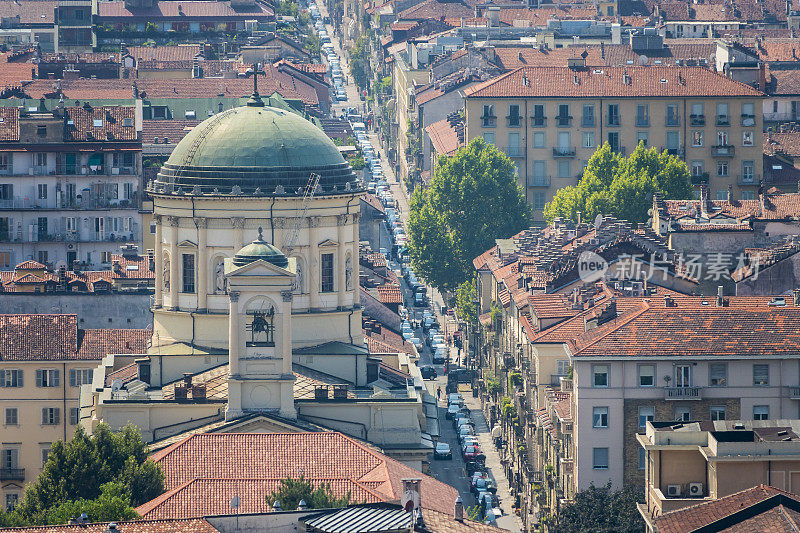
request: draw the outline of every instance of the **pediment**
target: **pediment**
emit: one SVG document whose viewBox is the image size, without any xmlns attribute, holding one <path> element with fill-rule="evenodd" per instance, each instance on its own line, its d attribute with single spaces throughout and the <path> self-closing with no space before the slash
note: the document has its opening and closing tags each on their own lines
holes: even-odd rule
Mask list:
<svg viewBox="0 0 800 533">
<path fill-rule="evenodd" d="M 197 248 L 197 244 L 189 240 L 183 240 L 178 243 L 178 247 L 183 248 Z"/>
<path fill-rule="evenodd" d="M 235 266 L 232 259 L 225 258 L 225 274 L 227 277 L 244 275 L 249 276 L 261 276 L 284 277 L 294 278 L 296 270 L 296 258 L 289 258 L 289 263 L 286 268 L 282 268 L 266 261 L 260 259 L 240 267 Z"/>
<path fill-rule="evenodd" d="M 338 246 L 339 244 L 338 242 L 331 239 L 327 239 L 318 244 L 319 247 L 321 247 Z"/>
</svg>

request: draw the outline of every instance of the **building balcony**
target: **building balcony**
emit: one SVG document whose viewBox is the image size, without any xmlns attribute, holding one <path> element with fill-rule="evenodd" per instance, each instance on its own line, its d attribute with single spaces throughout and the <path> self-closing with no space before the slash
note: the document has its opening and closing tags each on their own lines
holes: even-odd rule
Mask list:
<svg viewBox="0 0 800 533">
<path fill-rule="evenodd" d="M 716 118 L 716 126 L 730 126 L 731 123 L 730 116 L 726 115 L 718 115 Z"/>
<path fill-rule="evenodd" d="M 675 116 L 671 116 L 667 115 L 665 119 L 665 126 L 668 127 L 679 127 L 680 125 L 680 117 L 676 115 Z"/>
<path fill-rule="evenodd" d="M 574 158 L 576 154 L 576 149 L 574 146 L 570 147 L 563 146 L 553 147 L 553 158 Z"/>
<path fill-rule="evenodd" d="M 551 184 L 551 176 L 535 176 L 529 178 L 528 183 L 528 187 L 549 187 Z"/>
<path fill-rule="evenodd" d="M 607 115 L 606 118 L 606 126 L 612 127 L 616 127 L 620 126 L 621 122 L 620 116 L 618 115 Z"/>
<path fill-rule="evenodd" d="M 661 147 L 661 152 L 666 151 L 671 155 L 679 157 L 683 157 L 685 155 L 685 151 L 684 149 L 680 147 L 674 148 L 665 147 Z"/>
<path fill-rule="evenodd" d="M 514 116 L 508 116 L 506 117 L 507 121 L 507 127 L 520 127 L 522 122 L 522 117 L 518 115 Z"/>
<path fill-rule="evenodd" d="M 543 116 L 532 116 L 531 119 L 531 127 L 546 127 L 547 123 L 547 118 Z"/>
<path fill-rule="evenodd" d="M 596 122 L 594 116 L 584 116 L 581 122 L 581 126 L 584 127 L 592 128 L 596 127 Z"/>
<path fill-rule="evenodd" d="M 493 116 L 482 116 L 481 118 L 480 116 L 482 123 L 482 127 L 496 127 L 497 117 Z"/>
<path fill-rule="evenodd" d="M 747 127 L 751 127 L 755 126 L 755 115 L 751 115 L 743 114 L 741 116 L 741 125 Z"/>
<path fill-rule="evenodd" d="M 788 387 L 788 390 L 789 398 L 793 400 L 800 400 L 800 386 L 796 387 Z"/>
<path fill-rule="evenodd" d="M 712 157 L 734 157 L 735 153 L 735 147 L 732 145 L 718 145 L 711 147 L 711 153 Z"/>
<path fill-rule="evenodd" d="M 0 481 L 25 481 L 25 469 L 21 468 L 0 468 Z"/>
<path fill-rule="evenodd" d="M 752 174 L 741 174 L 737 176 L 737 184 L 741 186 L 752 186 L 759 185 L 761 180 L 760 175 Z"/>
<path fill-rule="evenodd" d="M 636 119 L 636 127 L 649 127 L 650 125 L 650 121 L 648 116 L 637 116 Z"/>
<path fill-rule="evenodd" d="M 44 200 L 37 201 L 24 198 L 16 198 L 5 200 L 0 200 L 0 210 L 33 210 L 40 211 L 49 210 L 53 211 L 62 210 L 96 210 L 119 209 L 138 209 L 138 202 L 136 197 L 130 199 L 114 200 L 62 200 L 61 202 Z"/>
<path fill-rule="evenodd" d="M 572 125 L 572 121 L 573 117 L 571 116 L 556 116 L 557 126 L 558 127 L 569 127 Z"/>
<path fill-rule="evenodd" d="M 706 121 L 704 115 L 696 115 L 692 114 L 694 115 L 690 115 L 690 121 L 689 119 L 690 126 L 705 126 Z"/>
<path fill-rule="evenodd" d="M 524 152 L 523 147 L 518 145 L 516 146 L 506 146 L 504 150 L 508 157 L 524 157 Z"/>
<path fill-rule="evenodd" d="M 703 387 L 664 387 L 665 400 L 701 400 L 702 396 L 701 391 Z"/>
<path fill-rule="evenodd" d="M 691 182 L 693 185 L 697 185 L 705 183 L 706 185 L 709 181 L 709 172 L 704 172 L 695 176 L 694 173 L 691 177 Z"/>
<path fill-rule="evenodd" d="M 99 175 L 106 176 L 129 175 L 134 176 L 138 175 L 136 167 L 86 166 L 68 165 L 56 165 L 55 167 L 41 166 L 33 166 L 0 171 L 0 175 L 7 176 L 84 176 Z"/>
</svg>

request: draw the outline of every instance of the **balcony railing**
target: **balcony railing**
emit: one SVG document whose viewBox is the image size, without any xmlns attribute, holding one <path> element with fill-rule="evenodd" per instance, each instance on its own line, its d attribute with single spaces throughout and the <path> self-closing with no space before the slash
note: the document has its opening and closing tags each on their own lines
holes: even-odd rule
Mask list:
<svg viewBox="0 0 800 533">
<path fill-rule="evenodd" d="M 493 116 L 483 116 L 479 118 L 481 118 L 483 127 L 495 127 L 496 125 L 496 121 L 497 117 Z"/>
<path fill-rule="evenodd" d="M 639 127 L 649 127 L 650 123 L 649 116 L 637 116 L 636 119 L 636 126 Z"/>
<path fill-rule="evenodd" d="M 560 146 L 562 147 L 553 147 L 553 157 L 560 158 L 568 158 L 575 157 L 576 153 L 576 149 L 574 146 L 570 147 L 566 147 Z"/>
<path fill-rule="evenodd" d="M 582 127 L 595 127 L 596 123 L 594 115 L 590 116 L 583 116 L 582 121 L 581 123 Z"/>
<path fill-rule="evenodd" d="M 505 147 L 505 153 L 510 157 L 523 157 L 523 147 L 516 145 L 518 146 L 509 146 Z"/>
<path fill-rule="evenodd" d="M 25 469 L 21 468 L 0 468 L 0 481 L 25 481 Z"/>
<path fill-rule="evenodd" d="M 760 179 L 760 175 L 752 174 L 741 174 L 737 176 L 737 184 L 746 186 L 751 185 L 759 185 L 761 180 Z"/>
<path fill-rule="evenodd" d="M 711 147 L 711 153 L 712 157 L 734 157 L 735 151 L 735 147 L 732 145 L 717 145 Z"/>
<path fill-rule="evenodd" d="M 619 115 L 607 115 L 606 118 L 606 125 L 609 126 L 620 126 L 621 121 Z"/>
<path fill-rule="evenodd" d="M 667 115 L 665 119 L 665 126 L 670 127 L 679 127 L 680 125 L 680 117 L 677 115 L 672 115 L 674 116 Z"/>
<path fill-rule="evenodd" d="M 573 117 L 571 116 L 556 116 L 557 124 L 558 127 L 570 127 L 572 122 Z"/>
<path fill-rule="evenodd" d="M 690 126 L 704 126 L 706 122 L 705 117 L 705 115 L 696 115 L 692 114 L 691 116 L 690 114 Z"/>
<path fill-rule="evenodd" d="M 796 400 L 800 400 L 800 387 L 788 387 L 789 391 L 789 395 L 790 399 Z"/>
<path fill-rule="evenodd" d="M 507 126 L 510 127 L 520 127 L 522 121 L 522 117 L 518 115 L 514 115 L 516 116 L 507 116 Z"/>
<path fill-rule="evenodd" d="M 719 126 L 730 126 L 731 122 L 730 117 L 729 115 L 718 115 L 716 118 L 716 125 Z"/>
<path fill-rule="evenodd" d="M 708 172 L 704 172 L 695 176 L 694 173 L 691 177 L 691 183 L 697 185 L 697 184 L 706 183 L 706 185 L 709 181 L 709 174 Z"/>
<path fill-rule="evenodd" d="M 531 117 L 531 127 L 546 127 L 547 123 L 547 118 L 543 116 L 537 116 L 535 115 Z"/>
<path fill-rule="evenodd" d="M 138 208 L 138 203 L 136 197 L 129 199 L 101 200 L 101 199 L 69 200 L 64 200 L 60 202 L 45 200 L 38 201 L 25 198 L 17 198 L 5 200 L 0 200 L 0 209 L 29 210 L 59 210 L 63 209 L 72 210 L 118 209 L 134 209 Z"/>
<path fill-rule="evenodd" d="M 550 176 L 536 176 L 529 178 L 528 187 L 549 187 L 551 183 L 551 179 Z"/>
<path fill-rule="evenodd" d="M 742 114 L 741 117 L 741 125 L 746 127 L 750 127 L 755 126 L 755 115 L 746 114 Z"/>
<path fill-rule="evenodd" d="M 701 400 L 702 396 L 701 393 L 702 387 L 664 387 L 665 400 Z"/>
<path fill-rule="evenodd" d="M 684 157 L 684 149 L 680 147 L 675 148 L 665 147 L 661 147 L 661 152 L 666 151 L 669 153 L 668 154 L 680 157 Z"/>
</svg>

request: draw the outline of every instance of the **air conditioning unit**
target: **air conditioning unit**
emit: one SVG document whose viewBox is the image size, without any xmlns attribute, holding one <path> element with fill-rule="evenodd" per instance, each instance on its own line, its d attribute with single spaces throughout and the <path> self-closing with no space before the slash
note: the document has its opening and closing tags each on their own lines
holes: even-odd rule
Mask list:
<svg viewBox="0 0 800 533">
<path fill-rule="evenodd" d="M 692 497 L 703 497 L 703 483 L 688 483 L 689 495 Z"/>
<path fill-rule="evenodd" d="M 667 497 L 679 497 L 681 493 L 681 486 L 677 484 L 673 484 L 675 485 L 667 485 Z"/>
</svg>

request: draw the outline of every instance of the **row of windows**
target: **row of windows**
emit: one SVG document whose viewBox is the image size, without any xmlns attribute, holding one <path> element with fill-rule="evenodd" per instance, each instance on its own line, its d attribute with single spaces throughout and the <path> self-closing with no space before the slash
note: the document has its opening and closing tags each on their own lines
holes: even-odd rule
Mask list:
<svg viewBox="0 0 800 533">
<path fill-rule="evenodd" d="M 674 365 L 673 375 L 666 376 L 665 382 L 666 386 L 677 387 L 692 387 L 693 365 Z M 720 387 L 727 386 L 728 363 L 709 363 L 709 372 L 708 387 Z M 638 387 L 656 387 L 656 364 L 639 364 L 638 369 Z M 592 386 L 600 388 L 609 386 L 609 365 L 592 365 Z M 769 386 L 769 364 L 758 363 L 752 365 L 753 386 Z"/>
<path fill-rule="evenodd" d="M 24 371 L 21 369 L 0 369 L 0 387 L 7 387 L 11 388 L 24 386 Z M 36 369 L 36 387 L 58 387 L 60 384 L 60 370 L 56 369 Z M 93 369 L 71 369 L 69 372 L 69 385 L 72 387 L 79 387 L 84 384 L 91 384 L 93 377 Z"/>
<path fill-rule="evenodd" d="M 108 161 L 105 154 L 94 154 L 82 163 L 79 154 L 71 153 L 64 154 L 63 158 L 54 153 L 56 159 L 55 173 L 68 175 L 77 174 L 104 174 L 103 166 Z M 131 152 L 111 152 L 111 168 L 124 169 L 129 173 L 135 165 L 135 154 Z M 50 152 L 32 152 L 31 163 L 35 173 L 44 173 L 47 169 Z M 5 154 L 0 157 L 0 172 L 8 174 L 13 170 L 12 164 L 14 160 L 9 154 Z M 38 126 L 36 135 L 43 137 L 47 135 L 45 126 Z M 124 119 L 126 126 L 133 126 L 133 119 Z M 16 174 L 21 174 L 28 165 L 24 164 L 22 170 L 18 168 Z M 16 162 L 21 163 L 19 157 Z"/>
<path fill-rule="evenodd" d="M 664 125 L 668 127 L 679 127 L 682 107 L 679 103 L 666 104 Z M 558 104 L 558 111 L 554 118 L 558 127 L 571 127 L 573 118 L 570 104 Z M 731 106 L 727 103 L 716 103 L 716 118 L 714 123 L 718 126 L 731 126 Z M 706 124 L 704 103 L 692 103 L 689 121 L 691 126 L 702 126 Z M 534 127 L 545 127 L 547 123 L 545 104 L 533 104 L 530 125 Z M 751 102 L 741 103 L 741 126 L 755 126 L 755 104 Z M 509 104 L 506 125 L 510 127 L 521 127 L 524 121 L 519 104 Z M 586 127 L 595 127 L 597 123 L 594 104 L 583 104 L 581 111 L 581 126 Z M 607 104 L 605 122 L 606 126 L 621 126 L 621 110 L 619 104 Z M 636 108 L 635 123 L 637 127 L 647 127 L 651 125 L 649 104 L 638 104 Z M 481 119 L 483 127 L 496 127 L 498 118 L 495 114 L 495 106 L 491 104 L 484 104 Z"/>
<path fill-rule="evenodd" d="M 47 407 L 41 409 L 41 425 L 57 425 L 61 423 L 61 409 L 57 407 Z M 9 426 L 16 426 L 20 425 L 18 408 L 14 407 L 6 407 L 4 415 L 4 425 Z M 77 407 L 69 408 L 69 424 L 74 425 L 78 425 L 79 415 L 79 410 Z"/>
</svg>

